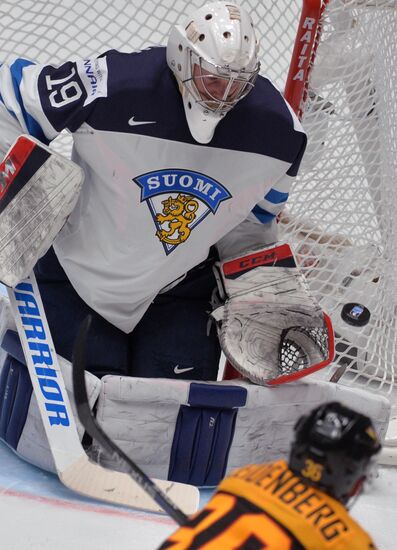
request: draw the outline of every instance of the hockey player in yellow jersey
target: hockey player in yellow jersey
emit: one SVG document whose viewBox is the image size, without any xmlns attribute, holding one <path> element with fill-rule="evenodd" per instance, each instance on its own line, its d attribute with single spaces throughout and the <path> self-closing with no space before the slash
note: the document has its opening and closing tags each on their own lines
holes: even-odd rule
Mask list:
<svg viewBox="0 0 397 550">
<path fill-rule="evenodd" d="M 367 550 L 377 548 L 370 537 L 349 514 L 348 505 L 360 492 L 371 465 L 373 456 L 380 450 L 380 443 L 369 418 L 334 401 L 321 406 L 299 419 L 295 427 L 295 439 L 292 445 L 288 464 L 283 460 L 265 464 L 250 465 L 236 470 L 221 482 L 215 494 L 204 508 L 190 519 L 164 542 L 159 550 L 236 550 L 358 550 Z"/>
</svg>

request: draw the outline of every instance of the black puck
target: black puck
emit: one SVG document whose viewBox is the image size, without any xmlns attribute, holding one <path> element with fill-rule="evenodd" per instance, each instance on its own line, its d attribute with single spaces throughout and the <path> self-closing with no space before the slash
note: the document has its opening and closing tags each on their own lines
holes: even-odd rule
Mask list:
<svg viewBox="0 0 397 550">
<path fill-rule="evenodd" d="M 357 303 L 348 303 L 343 306 L 341 313 L 341 316 L 344 321 L 350 325 L 358 327 L 365 326 L 368 322 L 370 318 L 370 311 L 366 307 L 361 304 Z"/>
</svg>

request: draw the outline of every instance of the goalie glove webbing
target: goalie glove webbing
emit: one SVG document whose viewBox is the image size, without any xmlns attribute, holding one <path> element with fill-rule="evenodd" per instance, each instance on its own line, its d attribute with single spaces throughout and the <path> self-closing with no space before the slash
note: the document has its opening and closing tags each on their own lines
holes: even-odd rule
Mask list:
<svg viewBox="0 0 397 550">
<path fill-rule="evenodd" d="M 311 295 L 304 278 L 297 268 L 289 245 L 285 244 L 251 252 L 243 256 L 217 263 L 216 272 L 221 299 L 226 300 L 224 304 L 213 311 L 212 315 L 217 322 L 220 343 L 225 354 L 231 363 L 242 375 L 259 384 L 277 384 L 297 379 L 322 368 L 332 361 L 334 344 L 331 321 Z"/>
</svg>

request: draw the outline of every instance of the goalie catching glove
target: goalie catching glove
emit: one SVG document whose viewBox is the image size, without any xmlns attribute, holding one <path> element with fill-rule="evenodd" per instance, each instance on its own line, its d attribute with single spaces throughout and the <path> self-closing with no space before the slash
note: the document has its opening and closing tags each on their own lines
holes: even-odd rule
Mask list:
<svg viewBox="0 0 397 550">
<path fill-rule="evenodd" d="M 211 313 L 216 322 L 221 346 L 227 358 L 235 369 L 254 383 L 272 385 L 294 380 L 311 373 L 324 367 L 332 361 L 334 353 L 334 341 L 331 321 L 310 293 L 303 275 L 298 271 L 290 246 L 286 244 L 279 246 L 271 246 L 261 250 L 251 251 L 242 256 L 218 262 L 215 267 L 220 299 L 224 302 Z"/>
</svg>

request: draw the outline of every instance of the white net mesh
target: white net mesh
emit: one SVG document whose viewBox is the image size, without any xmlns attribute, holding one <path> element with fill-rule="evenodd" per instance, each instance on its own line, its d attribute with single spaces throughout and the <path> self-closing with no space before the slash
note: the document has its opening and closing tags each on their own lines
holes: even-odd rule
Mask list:
<svg viewBox="0 0 397 550">
<path fill-rule="evenodd" d="M 397 269 L 396 265 L 397 155 L 396 116 L 397 0 L 331 0 L 325 14 L 323 32 L 310 82 L 311 97 L 306 106 L 303 121 L 309 136 L 308 151 L 281 224 L 285 237 L 295 248 L 312 290 L 332 319 L 336 330 L 338 376 L 347 384 L 360 384 L 395 399 Z M 12 0 L 3 0 L 0 5 L 0 61 L 9 61 L 13 53 L 45 64 L 98 54 L 111 48 L 127 51 L 165 42 L 170 27 L 195 6 L 201 6 L 203 1 L 165 0 L 139 2 L 135 0 L 96 1 L 80 0 L 20 0 L 17 4 Z M 287 75 L 302 2 L 295 0 L 245 0 L 244 7 L 251 13 L 258 30 L 261 44 L 262 70 L 283 90 Z M 341 312 L 345 303 L 360 303 L 370 311 L 370 322 L 361 328 L 342 321 Z M 68 145 L 64 137 L 59 146 L 65 152 Z"/>
<path fill-rule="evenodd" d="M 19 0 L 18 5 L 12 0 L 3 0 L 0 4 L 1 29 L 0 38 L 0 62 L 8 62 L 15 56 L 27 58 L 39 63 L 57 63 L 78 58 L 85 58 L 112 49 L 129 52 L 153 45 L 166 44 L 171 25 L 182 22 L 195 7 L 201 7 L 206 0 L 150 0 L 143 2 L 136 0 L 113 0 L 112 5 L 106 0 L 65 0 L 61 3 L 57 0 Z M 301 7 L 298 0 L 291 2 L 285 0 L 281 3 L 276 0 L 249 0 L 243 4 L 252 16 L 257 26 L 266 73 L 280 89 L 284 87 Z M 70 150 L 71 142 L 66 135 L 56 140 L 56 148 L 61 152 L 66 153 Z"/>
<path fill-rule="evenodd" d="M 16 6 L 14 0 L 3 0 L 0 5 L 1 22 L 0 53 L 2 62 L 9 60 L 14 55 L 23 56 L 41 63 L 53 63 L 100 53 L 112 48 L 124 51 L 129 51 L 155 44 L 165 44 L 171 24 L 181 22 L 195 7 L 201 7 L 204 2 L 199 0 L 188 1 L 182 0 L 163 0 L 139 2 L 135 0 L 113 0 L 112 5 L 106 0 L 65 0 L 61 3 L 56 0 L 19 0 Z M 243 3 L 246 10 L 251 13 L 259 31 L 262 52 L 267 52 L 263 63 L 267 68 L 267 72 L 282 88 L 285 81 L 300 10 L 300 2 L 279 2 L 275 0 L 250 0 Z"/>
<path fill-rule="evenodd" d="M 395 85 L 397 81 L 397 2 L 383 1 L 343 1 L 333 0 L 325 11 L 321 39 L 309 81 L 309 100 L 304 111 L 303 123 L 309 134 L 309 145 L 298 182 L 293 191 L 283 223 L 287 239 L 292 240 L 312 290 L 332 319 L 336 333 L 337 364 L 340 368 L 335 378 L 342 376 L 341 381 L 350 384 L 359 384 L 373 390 L 387 394 L 395 405 L 396 364 L 397 244 L 396 208 L 397 204 L 397 109 Z M 371 317 L 365 326 L 354 325 L 354 319 L 343 320 L 342 314 L 353 307 L 348 303 L 364 305 L 369 311 Z"/>
</svg>

